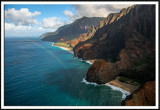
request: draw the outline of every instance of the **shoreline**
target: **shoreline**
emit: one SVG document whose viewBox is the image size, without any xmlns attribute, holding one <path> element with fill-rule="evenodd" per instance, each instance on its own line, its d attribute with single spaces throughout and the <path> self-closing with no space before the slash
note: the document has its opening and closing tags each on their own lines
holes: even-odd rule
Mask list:
<svg viewBox="0 0 160 110">
<path fill-rule="evenodd" d="M 73 50 L 65 47 L 54 45 L 54 43 L 52 43 L 52 46 L 58 47 L 71 53 L 74 54 Z M 85 61 L 90 64 L 93 64 L 95 60 L 82 60 L 80 61 Z"/>
</svg>

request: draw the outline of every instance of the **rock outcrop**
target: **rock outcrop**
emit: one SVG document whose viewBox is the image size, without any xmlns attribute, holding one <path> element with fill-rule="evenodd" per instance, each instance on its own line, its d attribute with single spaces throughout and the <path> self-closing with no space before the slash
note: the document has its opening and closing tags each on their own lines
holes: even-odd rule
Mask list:
<svg viewBox="0 0 160 110">
<path fill-rule="evenodd" d="M 125 53 L 125 52 L 124 48 L 120 53 L 121 61 L 118 61 L 114 63 L 110 62 L 106 62 L 106 61 L 102 59 L 98 61 L 95 61 L 91 66 L 88 71 L 86 76 L 86 80 L 90 82 L 95 82 L 99 84 L 103 84 L 115 79 L 119 74 L 119 73 L 123 72 L 127 72 L 127 70 L 131 69 L 132 66 L 127 57 Z"/>
<path fill-rule="evenodd" d="M 126 97 L 126 99 L 122 101 L 122 105 L 129 106 L 155 106 L 155 81 L 150 81 L 152 82 L 147 82 L 143 85 L 145 86 L 143 86 L 134 92 L 130 95 Z"/>
<path fill-rule="evenodd" d="M 59 39 L 63 39 L 63 41 L 68 41 L 78 37 L 79 35 L 87 32 L 89 28 L 93 25 L 94 26 L 98 25 L 99 21 L 103 20 L 105 18 L 95 17 L 90 17 L 92 18 L 87 17 L 83 17 L 81 18 L 76 20 L 72 23 L 67 25 L 65 25 L 59 28 L 54 32 L 46 33 L 42 35 L 41 36 L 41 40 L 55 42 L 57 42 L 61 40 Z"/>
<path fill-rule="evenodd" d="M 86 80 L 90 82 L 95 82 L 99 84 L 102 84 L 110 81 L 111 80 L 115 79 L 118 74 L 118 73 L 117 69 L 116 64 L 110 63 L 112 62 L 107 62 L 104 60 L 97 60 L 99 61 L 95 61 L 93 64 L 89 69 L 86 76 Z"/>
<path fill-rule="evenodd" d="M 76 38 L 70 41 L 68 41 L 64 42 L 70 45 L 70 47 L 74 48 L 75 46 L 76 45 L 80 42 L 86 41 L 87 40 L 93 36 L 95 32 L 96 31 L 95 26 L 91 26 L 88 31 L 87 33 L 81 34 Z"/>
<path fill-rule="evenodd" d="M 129 13 L 132 8 L 134 8 L 135 5 L 134 5 L 132 6 L 131 6 L 127 8 L 122 9 L 120 12 L 116 13 L 112 13 L 107 16 L 105 20 L 100 21 L 98 27 L 97 25 L 97 29 L 109 24 L 112 24 L 110 23 L 114 22 L 118 20 L 123 16 Z"/>
</svg>

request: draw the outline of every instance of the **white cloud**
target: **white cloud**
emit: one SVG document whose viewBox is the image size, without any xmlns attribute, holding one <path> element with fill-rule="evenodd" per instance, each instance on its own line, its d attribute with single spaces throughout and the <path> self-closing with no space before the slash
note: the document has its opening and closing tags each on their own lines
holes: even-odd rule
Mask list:
<svg viewBox="0 0 160 110">
<path fill-rule="evenodd" d="M 52 32 L 56 30 L 50 29 L 46 29 L 42 27 L 28 26 L 30 25 L 26 26 L 22 25 L 17 25 L 9 23 L 5 23 L 5 36 L 18 36 L 16 37 L 21 36 L 39 36 L 45 33 L 46 32 Z"/>
<path fill-rule="evenodd" d="M 75 9 L 76 13 L 76 17 L 79 18 L 84 16 L 91 17 L 107 17 L 108 15 L 108 14 L 120 11 L 122 8 L 126 8 L 134 4 L 118 4 L 120 5 L 116 4 L 114 5 L 104 4 L 98 5 L 100 4 L 84 4 L 82 5 L 73 5 L 73 6 Z"/>
<path fill-rule="evenodd" d="M 114 6 L 112 7 L 118 10 L 120 10 L 124 8 L 129 8 L 127 7 L 131 6 L 135 4 L 120 4 L 122 5 L 118 4 L 111 5 Z"/>
<path fill-rule="evenodd" d="M 19 10 L 15 10 L 15 8 L 10 8 L 12 9 L 5 10 L 5 18 L 6 22 L 10 23 L 14 23 L 16 25 L 28 25 L 37 24 L 38 23 L 36 19 L 36 16 L 41 14 L 41 12 L 36 11 L 32 13 L 33 12 L 29 12 L 28 8 L 22 8 Z"/>
<path fill-rule="evenodd" d="M 70 21 L 71 22 L 75 21 L 74 20 L 74 15 L 71 11 L 67 10 L 66 9 L 63 13 L 66 17 L 67 15 L 67 17 Z"/>
<path fill-rule="evenodd" d="M 65 25 L 67 22 L 59 18 L 55 17 L 52 17 L 48 18 L 43 18 L 43 20 L 42 24 L 44 28 L 49 28 L 56 29 L 61 26 Z"/>
</svg>

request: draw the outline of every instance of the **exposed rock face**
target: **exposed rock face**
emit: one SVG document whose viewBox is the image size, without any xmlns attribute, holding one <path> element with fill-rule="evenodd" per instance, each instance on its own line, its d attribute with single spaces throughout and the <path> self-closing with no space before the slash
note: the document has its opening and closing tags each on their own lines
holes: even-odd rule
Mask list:
<svg viewBox="0 0 160 110">
<path fill-rule="evenodd" d="M 75 46 L 76 45 L 80 42 L 85 41 L 93 36 L 96 30 L 94 26 L 91 26 L 88 31 L 87 33 L 81 34 L 80 33 L 79 37 L 74 39 L 70 41 L 66 41 L 65 43 L 69 44 L 73 49 Z"/>
<path fill-rule="evenodd" d="M 111 80 L 115 79 L 118 73 L 117 71 L 116 64 L 110 63 L 112 62 L 107 62 L 104 60 L 98 60 L 100 61 L 95 61 L 91 67 L 89 69 L 86 76 L 86 80 L 90 82 L 95 82 L 99 84 L 105 83 L 110 81 Z"/>
<path fill-rule="evenodd" d="M 88 71 L 86 76 L 86 80 L 90 82 L 95 82 L 99 84 L 103 84 L 115 79 L 119 74 L 121 72 L 123 72 L 127 70 L 131 69 L 132 65 L 131 64 L 127 58 L 126 53 L 125 55 L 125 50 L 123 49 L 120 54 L 121 58 L 121 61 L 118 61 L 114 63 L 108 62 L 107 62 L 104 60 L 95 61 L 91 66 Z"/>
<path fill-rule="evenodd" d="M 141 80 L 150 81 L 155 79 L 154 64 L 155 58 L 154 60 L 155 52 L 155 5 L 137 5 L 130 9 L 130 10 L 126 15 L 119 18 L 113 17 L 117 19 L 117 20 L 107 25 L 105 25 L 101 28 L 98 29 L 95 33 L 93 37 L 83 42 L 78 43 L 73 50 L 74 50 L 75 56 L 76 56 L 85 60 L 96 59 L 104 59 L 107 61 L 105 65 L 106 70 L 102 72 L 98 71 L 99 69 L 104 68 L 104 66 L 100 67 L 99 66 L 95 66 L 96 64 L 92 64 L 94 65 L 88 72 L 87 75 L 91 77 L 92 75 L 92 78 L 87 78 L 89 82 L 105 83 L 109 81 L 109 80 L 113 80 L 115 76 L 114 77 L 110 77 L 110 76 L 107 71 L 108 71 L 115 75 L 122 74 L 127 76 L 130 77 L 137 77 L 141 79 Z M 154 66 L 149 67 L 152 63 L 153 65 Z M 97 70 L 92 68 L 97 67 Z M 109 64 L 108 62 L 115 62 Z M 96 78 L 94 77 L 98 77 L 98 81 Z M 104 78 L 99 78 L 100 76 Z M 107 78 L 107 74 L 109 78 Z M 150 61 L 147 60 L 150 59 Z M 122 12 L 124 11 L 123 9 Z M 116 70 L 116 74 L 115 73 Z"/>
<path fill-rule="evenodd" d="M 134 92 L 130 95 L 126 97 L 126 99 L 122 101 L 122 105 L 131 106 L 154 106 L 155 104 L 155 81 L 150 81 L 152 82 L 146 82 L 143 87 L 140 88 Z"/>
<path fill-rule="evenodd" d="M 92 25 L 95 26 L 99 23 L 99 21 L 103 20 L 105 18 L 94 17 L 90 18 L 86 17 L 82 17 L 82 18 L 76 20 L 72 23 L 67 25 L 65 25 L 57 29 L 57 31 L 43 34 L 41 37 L 42 40 L 56 42 L 60 40 L 60 39 L 64 39 L 64 41 L 72 40 L 73 39 L 79 36 L 80 34 L 85 33 L 88 31 L 88 30 Z"/>
<path fill-rule="evenodd" d="M 107 16 L 105 20 L 100 21 L 100 22 L 97 28 L 101 28 L 102 27 L 105 25 L 111 24 L 111 23 L 120 19 L 120 18 L 128 13 L 129 13 L 129 11 L 133 8 L 135 7 L 133 6 L 135 5 L 131 6 L 127 8 L 122 9 L 120 12 L 116 13 L 112 13 Z"/>
<path fill-rule="evenodd" d="M 73 48 L 80 42 L 86 41 L 87 40 L 94 36 L 94 35 L 97 30 L 105 25 L 107 25 L 113 22 L 118 20 L 119 19 L 123 16 L 127 14 L 130 10 L 130 9 L 134 7 L 135 6 L 132 6 L 130 7 L 126 9 L 125 8 L 121 10 L 123 11 L 117 13 L 113 13 L 109 14 L 109 16 L 105 19 L 99 22 L 100 23 L 96 26 L 91 26 L 87 33 L 81 34 L 80 33 L 79 37 L 74 39 L 70 41 L 68 41 L 64 42 L 68 44 Z M 103 40 L 104 36 L 103 38 L 100 39 Z"/>
<path fill-rule="evenodd" d="M 116 21 L 113 22 L 98 29 L 92 38 L 87 40 L 88 41 L 81 42 L 75 46 L 74 50 L 75 56 L 76 56 L 83 59 L 104 59 L 106 60 L 111 59 L 115 61 L 117 61 L 119 56 L 120 51 L 124 48 L 125 48 L 126 52 L 129 56 L 131 58 L 135 59 L 146 56 L 151 55 L 153 56 L 155 45 L 155 6 L 153 5 L 137 5 L 133 7 L 135 8 L 130 9 L 130 10 L 127 14 Z M 85 45 L 90 44 L 90 47 Z"/>
</svg>

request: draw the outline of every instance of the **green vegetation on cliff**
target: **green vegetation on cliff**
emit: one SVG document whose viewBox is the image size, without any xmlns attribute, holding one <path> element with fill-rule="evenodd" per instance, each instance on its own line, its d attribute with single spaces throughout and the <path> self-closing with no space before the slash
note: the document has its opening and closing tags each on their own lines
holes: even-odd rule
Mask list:
<svg viewBox="0 0 160 110">
<path fill-rule="evenodd" d="M 56 46 L 59 46 L 64 47 L 70 49 L 74 49 L 70 47 L 70 45 L 64 42 L 58 42 L 53 44 Z"/>
<path fill-rule="evenodd" d="M 141 85 L 145 84 L 143 83 L 145 82 L 137 79 L 135 79 L 123 76 L 120 76 L 119 79 L 120 82 L 127 83 L 127 84 L 136 85 L 138 83 Z"/>
</svg>

